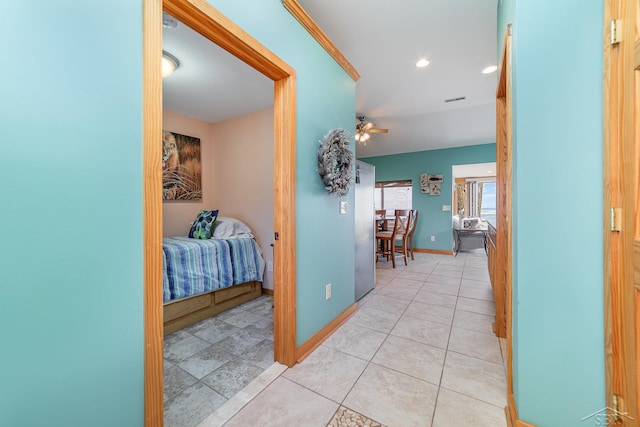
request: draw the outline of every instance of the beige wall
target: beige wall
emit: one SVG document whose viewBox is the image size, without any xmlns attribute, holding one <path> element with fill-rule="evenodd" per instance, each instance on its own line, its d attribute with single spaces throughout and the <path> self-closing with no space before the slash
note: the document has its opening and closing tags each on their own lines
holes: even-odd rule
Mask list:
<svg viewBox="0 0 640 427">
<path fill-rule="evenodd" d="M 200 138 L 201 148 L 202 182 L 203 199 L 199 202 L 181 201 L 163 201 L 163 232 L 165 237 L 183 236 L 188 234 L 191 224 L 200 209 L 215 209 L 213 187 L 211 183 L 213 179 L 212 161 L 213 155 L 213 149 L 212 124 L 188 117 L 168 110 L 163 110 L 163 130 L 174 132 L 194 137 Z"/>
<path fill-rule="evenodd" d="M 274 146 L 273 108 L 259 112 L 217 123 L 213 127 L 213 135 L 215 142 L 213 177 L 216 203 L 220 210 L 219 215 L 235 217 L 246 223 L 253 231 L 269 267 L 273 260 L 272 246 L 274 229 L 273 207 L 274 190 L 273 186 Z M 266 271 L 263 287 L 273 289 L 272 271 Z"/>
<path fill-rule="evenodd" d="M 198 202 L 167 201 L 163 203 L 163 232 L 166 237 L 186 235 L 198 211 L 202 209 L 218 209 L 220 216 L 235 217 L 246 223 L 252 229 L 269 267 L 273 260 L 273 252 L 270 245 L 273 240 L 273 110 L 269 109 L 214 124 L 208 123 L 167 110 L 163 111 L 163 129 L 199 138 L 201 139 L 202 182 L 203 200 Z M 264 288 L 273 289 L 272 271 L 266 271 L 263 284 Z"/>
</svg>

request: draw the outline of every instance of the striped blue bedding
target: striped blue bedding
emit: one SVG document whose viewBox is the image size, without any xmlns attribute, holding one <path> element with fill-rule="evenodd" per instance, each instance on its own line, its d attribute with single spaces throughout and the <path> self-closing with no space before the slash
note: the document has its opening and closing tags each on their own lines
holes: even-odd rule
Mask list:
<svg viewBox="0 0 640 427">
<path fill-rule="evenodd" d="M 258 246 L 253 238 L 241 238 L 221 240 L 217 239 L 202 240 L 185 237 L 163 238 L 163 301 L 166 302 L 216 290 L 253 280 L 262 281 L 265 263 Z"/>
</svg>

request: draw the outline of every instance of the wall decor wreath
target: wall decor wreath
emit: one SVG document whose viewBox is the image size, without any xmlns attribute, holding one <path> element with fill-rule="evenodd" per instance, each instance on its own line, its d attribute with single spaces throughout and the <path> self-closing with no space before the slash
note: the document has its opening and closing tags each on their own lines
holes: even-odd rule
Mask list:
<svg viewBox="0 0 640 427">
<path fill-rule="evenodd" d="M 347 194 L 350 186 L 354 181 L 353 174 L 353 163 L 354 155 L 348 148 L 352 136 L 344 129 L 338 128 L 331 130 L 325 135 L 320 143 L 317 155 L 318 165 L 318 172 L 324 184 L 327 192 L 339 196 L 343 196 Z"/>
</svg>

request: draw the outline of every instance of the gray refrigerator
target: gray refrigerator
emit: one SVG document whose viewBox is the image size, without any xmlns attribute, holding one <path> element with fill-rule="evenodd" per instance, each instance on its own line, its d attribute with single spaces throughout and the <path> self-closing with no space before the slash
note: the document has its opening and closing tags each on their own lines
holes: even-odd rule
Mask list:
<svg viewBox="0 0 640 427">
<path fill-rule="evenodd" d="M 375 178 L 375 166 L 358 160 L 356 164 L 355 201 L 354 213 L 355 217 L 355 301 L 359 300 L 374 288 L 375 284 L 375 210 L 374 200 Z"/>
</svg>

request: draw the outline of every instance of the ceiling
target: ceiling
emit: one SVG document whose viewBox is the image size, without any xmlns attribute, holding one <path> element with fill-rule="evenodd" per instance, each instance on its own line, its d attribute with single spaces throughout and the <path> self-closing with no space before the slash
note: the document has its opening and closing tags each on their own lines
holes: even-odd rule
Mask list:
<svg viewBox="0 0 640 427">
<path fill-rule="evenodd" d="M 408 0 L 395 2 L 378 0 L 297 0 L 362 76 L 357 82 L 356 113 L 376 123 L 377 127 L 390 129 L 389 134 L 374 134 L 365 146 L 358 143 L 356 153 L 358 158 L 495 142 L 495 103 L 496 73 L 482 75 L 481 70 L 497 63 L 497 0 Z M 273 103 L 273 82 L 183 25 L 179 24 L 177 28 L 163 29 L 163 49 L 179 58 L 180 66 L 173 75 L 163 80 L 164 108 L 209 122 L 215 122 L 271 107 Z M 418 69 L 414 64 L 422 56 L 431 62 L 426 68 Z M 461 97 L 466 99 L 447 103 L 446 99 Z"/>
</svg>

